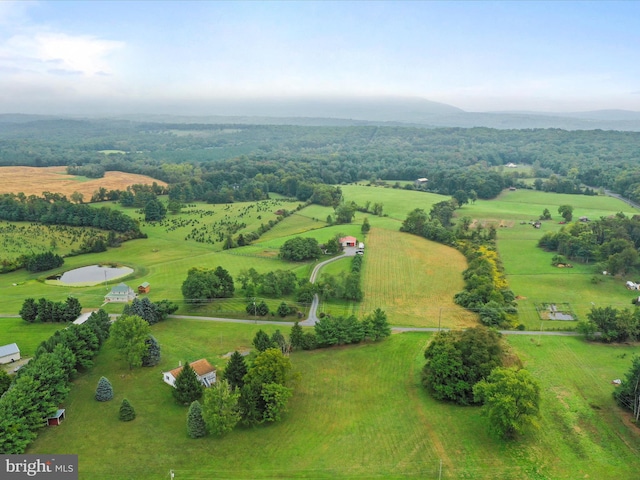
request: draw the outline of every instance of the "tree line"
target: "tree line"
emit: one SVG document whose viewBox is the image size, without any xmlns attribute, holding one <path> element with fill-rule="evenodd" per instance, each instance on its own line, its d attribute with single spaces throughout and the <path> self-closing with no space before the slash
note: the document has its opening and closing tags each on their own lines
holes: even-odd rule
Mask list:
<svg viewBox="0 0 640 480">
<path fill-rule="evenodd" d="M 106 312 L 101 310 L 93 313 L 83 325 L 71 325 L 68 329 L 60 330 L 40 345 L 31 361 L 19 370 L 8 389 L 0 399 L 0 450 L 5 454 L 21 454 L 37 435 L 37 431 L 45 425 L 47 418 L 54 414 L 69 392 L 71 379 L 75 378 L 78 371 L 85 371 L 93 366 L 92 360 L 109 336 L 110 322 Z"/>
</svg>

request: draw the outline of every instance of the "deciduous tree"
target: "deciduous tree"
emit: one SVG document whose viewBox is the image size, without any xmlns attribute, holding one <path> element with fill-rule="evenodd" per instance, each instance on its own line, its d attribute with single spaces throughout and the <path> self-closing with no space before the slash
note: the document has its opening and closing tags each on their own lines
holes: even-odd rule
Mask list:
<svg viewBox="0 0 640 480">
<path fill-rule="evenodd" d="M 148 347 L 146 341 L 150 333 L 150 329 L 149 325 L 145 320 L 138 316 L 122 315 L 111 327 L 110 332 L 114 343 L 126 360 L 130 369 L 141 366 L 143 358 L 148 351 Z"/>
<path fill-rule="evenodd" d="M 486 380 L 482 380 L 475 385 L 473 389 L 475 400 L 483 403 L 483 410 L 489 420 L 489 430 L 502 438 L 510 439 L 525 432 L 528 428 L 537 426 L 537 422 L 540 412 L 540 385 L 530 374 L 527 370 L 497 367 L 493 370 Z"/>
<path fill-rule="evenodd" d="M 239 391 L 232 389 L 228 381 L 221 380 L 214 385 L 206 390 L 204 394 L 203 408 L 202 414 L 209 432 L 217 436 L 221 436 L 231 431 L 237 425 L 241 418 L 239 412 L 238 403 L 240 395 Z"/>
</svg>

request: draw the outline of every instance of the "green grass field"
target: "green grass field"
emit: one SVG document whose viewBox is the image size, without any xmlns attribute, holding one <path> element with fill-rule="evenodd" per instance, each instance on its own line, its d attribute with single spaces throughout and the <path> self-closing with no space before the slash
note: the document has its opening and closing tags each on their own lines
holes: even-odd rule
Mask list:
<svg viewBox="0 0 640 480">
<path fill-rule="evenodd" d="M 186 407 L 178 406 L 172 399 L 170 387 L 162 382 L 161 371 L 175 367 L 177 362 L 205 357 L 220 369 L 226 362 L 221 356 L 233 350 L 249 348 L 253 336 L 259 327 L 271 334 L 275 327 L 224 324 L 201 321 L 170 320 L 151 328 L 162 346 L 162 362 L 158 367 L 129 370 L 108 342 L 97 358 L 95 367 L 77 380 L 66 403 L 67 419 L 60 427 L 44 429 L 27 453 L 78 453 L 81 479 L 164 478 L 172 468 L 177 478 L 436 478 L 442 459 L 442 478 L 561 479 L 590 478 L 633 478 L 639 466 L 638 434 L 613 403 L 611 379 L 621 377 L 640 347 L 590 345 L 577 338 L 559 337 L 529 337 L 509 337 L 509 341 L 543 386 L 541 428 L 518 442 L 505 443 L 487 435 L 485 420 L 476 407 L 460 407 L 433 401 L 419 384 L 419 373 L 424 361 L 422 353 L 430 334 L 416 333 L 397 334 L 381 343 L 294 353 L 291 360 L 300 377 L 289 411 L 281 423 L 253 428 L 238 428 L 223 438 L 188 439 L 186 435 Z M 114 385 L 115 397 L 112 402 L 98 403 L 93 398 L 97 381 L 104 374 Z M 128 424 L 117 421 L 117 413 L 121 399 L 127 397 L 137 411 L 137 418 Z"/>
<path fill-rule="evenodd" d="M 170 319 L 151 328 L 162 347 L 162 363 L 154 368 L 129 370 L 109 342 L 96 359 L 96 367 L 78 378 L 65 404 L 68 419 L 60 427 L 44 429 L 27 453 L 78 453 L 81 479 L 126 479 L 167 478 L 171 468 L 179 479 L 222 478 L 438 478 L 442 460 L 442 479 L 519 479 L 634 478 L 639 470 L 639 431 L 613 403 L 611 379 L 624 377 L 634 354 L 640 354 L 640 346 L 590 345 L 575 337 L 511 336 L 507 339 L 543 387 L 541 428 L 516 442 L 505 443 L 487 435 L 485 420 L 476 408 L 464 408 L 436 402 L 420 386 L 423 350 L 430 337 L 424 333 L 399 333 L 380 343 L 295 353 L 291 357 L 300 379 L 283 422 L 251 429 L 238 428 L 224 438 L 188 439 L 185 432 L 186 408 L 174 404 L 169 386 L 162 382 L 161 371 L 204 357 L 221 369 L 225 364 L 224 355 L 234 350 L 248 350 L 259 327 L 271 334 L 278 327 L 287 336 L 290 326 L 221 323 L 205 321 Z M 224 266 L 233 276 L 252 267 L 261 272 L 288 268 L 304 279 L 311 273 L 313 263 L 289 263 L 277 259 L 278 248 L 288 239 L 300 234 L 324 242 L 336 234 L 353 235 L 366 242 L 362 283 L 365 296 L 360 304 L 333 302 L 321 306 L 328 313 L 365 315 L 380 306 L 394 325 L 460 327 L 476 324 L 475 316 L 452 303 L 453 294 L 461 290 L 465 259 L 458 251 L 397 230 L 409 211 L 447 199 L 438 195 L 389 188 L 343 185 L 345 200 L 383 202 L 385 217 L 358 213 L 352 225 L 327 226 L 325 220 L 334 210 L 314 204 L 283 220 L 253 245 L 223 252 L 220 242 L 206 243 L 183 239 L 194 228 L 215 234 L 214 222 L 237 217 L 249 232 L 275 216 L 275 203 L 251 208 L 247 205 L 201 205 L 162 224 L 142 226 L 150 238 L 127 242 L 104 253 L 67 258 L 59 272 L 89 264 L 115 262 L 133 267 L 136 271 L 123 281 L 133 286 L 144 281 L 151 282 L 151 300 L 171 299 L 181 305 L 178 313 L 208 316 L 247 317 L 243 295 L 200 306 L 184 305 L 180 288 L 189 268 Z M 606 278 L 593 284 L 594 266 L 577 264 L 570 270 L 550 266 L 551 254 L 536 248 L 537 239 L 546 231 L 560 229 L 557 205 L 573 204 L 575 216 L 597 217 L 629 210 L 625 204 L 610 198 L 561 195 L 521 190 L 463 207 L 456 214 L 482 221 L 502 221 L 508 227 L 498 228 L 498 246 L 510 286 L 519 297 L 519 321 L 531 329 L 572 328 L 575 322 L 540 321 L 534 305 L 541 303 L 565 302 L 582 319 L 593 305 L 632 305 L 623 279 Z M 1 314 L 16 314 L 27 296 L 62 301 L 71 293 L 86 307 L 98 308 L 109 288 L 103 285 L 77 288 L 44 284 L 44 275 L 20 271 L 0 276 Z M 25 356 L 62 325 L 28 324 L 17 318 L 0 318 L 0 344 L 17 341 Z M 104 405 L 93 400 L 96 383 L 103 374 L 112 381 L 117 397 Z M 116 417 L 121 399 L 127 397 L 139 415 L 132 423 L 120 423 Z M 554 218 L 537 230 L 521 223 L 537 218 L 548 207 Z M 349 268 L 347 259 L 329 265 L 325 271 L 336 274 Z M 365 238 L 359 230 L 365 215 L 373 228 Z M 123 305 L 108 305 L 107 311 L 120 314 Z M 267 299 L 274 310 L 282 299 Z"/>
</svg>

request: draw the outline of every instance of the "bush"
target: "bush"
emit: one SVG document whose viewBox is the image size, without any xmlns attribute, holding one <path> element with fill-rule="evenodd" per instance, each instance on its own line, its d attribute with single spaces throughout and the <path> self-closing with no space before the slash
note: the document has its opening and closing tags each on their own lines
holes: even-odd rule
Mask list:
<svg viewBox="0 0 640 480">
<path fill-rule="evenodd" d="M 95 396 L 95 400 L 102 402 L 112 400 L 114 395 L 113 389 L 111 384 L 106 377 L 102 376 L 99 381 L 96 389 Z"/>
<path fill-rule="evenodd" d="M 119 411 L 119 419 L 122 421 L 131 421 L 135 419 L 136 415 L 135 410 L 127 399 L 123 399 Z"/>
</svg>

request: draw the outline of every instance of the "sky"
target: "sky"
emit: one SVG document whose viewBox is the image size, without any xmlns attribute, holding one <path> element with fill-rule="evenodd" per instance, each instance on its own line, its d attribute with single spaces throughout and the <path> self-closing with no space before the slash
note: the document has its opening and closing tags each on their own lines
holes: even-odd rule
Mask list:
<svg viewBox="0 0 640 480">
<path fill-rule="evenodd" d="M 0 0 L 0 113 L 161 113 L 183 109 L 185 113 L 204 113 L 206 106 L 221 100 L 302 97 L 398 96 L 415 97 L 449 104 L 467 111 L 580 111 L 615 109 L 640 111 L 640 2 L 589 2 L 567 1 L 540 2 L 337 1 L 235 2 L 213 1 L 16 1 Z"/>
</svg>

